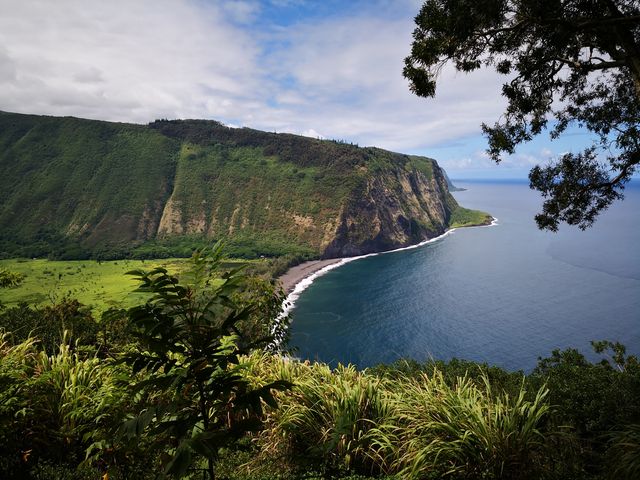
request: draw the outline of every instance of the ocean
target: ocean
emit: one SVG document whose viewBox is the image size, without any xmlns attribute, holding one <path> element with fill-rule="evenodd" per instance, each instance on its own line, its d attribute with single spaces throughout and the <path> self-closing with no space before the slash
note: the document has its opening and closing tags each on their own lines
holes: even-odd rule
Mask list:
<svg viewBox="0 0 640 480">
<path fill-rule="evenodd" d="M 558 233 L 538 231 L 533 218 L 543 200 L 522 181 L 459 181 L 455 184 L 468 190 L 453 194 L 462 206 L 487 211 L 498 219 L 496 226 L 458 229 L 435 241 L 416 248 L 366 257 L 347 263 L 320 276 L 296 299 L 292 312 L 291 343 L 300 358 L 323 361 L 331 364 L 352 363 L 362 368 L 406 358 L 424 361 L 429 359 L 448 360 L 454 357 L 497 365 L 510 370 L 532 370 L 538 358 L 548 356 L 553 349 L 577 348 L 591 359 L 595 359 L 589 341 L 606 339 L 623 343 L 630 353 L 640 354 L 640 184 L 635 182 L 626 187 L 624 202 L 617 203 L 601 215 L 594 227 L 584 231 L 563 224 Z"/>
</svg>

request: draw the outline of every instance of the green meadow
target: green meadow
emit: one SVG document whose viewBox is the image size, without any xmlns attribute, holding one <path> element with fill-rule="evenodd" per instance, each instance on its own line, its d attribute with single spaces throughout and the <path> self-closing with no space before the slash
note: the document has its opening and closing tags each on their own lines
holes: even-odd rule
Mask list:
<svg viewBox="0 0 640 480">
<path fill-rule="evenodd" d="M 473 210 L 458 206 L 458 207 L 453 210 L 449 223 L 450 223 L 450 228 L 457 228 L 490 224 L 493 218 L 490 214 L 477 210 Z"/>
<path fill-rule="evenodd" d="M 131 292 L 136 288 L 136 280 L 124 274 L 129 270 L 142 269 L 148 270 L 163 265 L 172 273 L 179 273 L 188 259 L 180 258 L 173 259 L 141 260 L 95 261 L 91 260 L 73 261 L 52 261 L 44 259 L 20 259 L 0 260 L 0 270 L 4 269 L 24 275 L 24 279 L 18 287 L 0 290 L 0 299 L 5 306 L 14 306 L 21 302 L 25 302 L 31 305 L 40 306 L 57 302 L 66 297 L 76 299 L 82 303 L 91 307 L 94 313 L 99 313 L 111 307 L 128 307 L 138 302 L 143 294 Z"/>
</svg>

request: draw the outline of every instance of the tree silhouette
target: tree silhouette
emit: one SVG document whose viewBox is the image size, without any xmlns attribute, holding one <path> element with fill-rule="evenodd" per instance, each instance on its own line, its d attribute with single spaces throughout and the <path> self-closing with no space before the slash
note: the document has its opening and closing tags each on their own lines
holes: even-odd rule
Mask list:
<svg viewBox="0 0 640 480">
<path fill-rule="evenodd" d="M 541 192 L 545 199 L 542 212 L 535 216 L 539 228 L 556 231 L 561 221 L 585 229 L 592 225 L 597 215 L 615 200 L 623 198 L 623 189 L 640 163 L 640 3 L 634 0 L 427 0 L 417 15 L 411 54 L 405 60 L 404 76 L 410 81 L 411 90 L 419 96 L 434 97 L 436 90 L 436 79 L 443 66 L 451 62 L 458 71 L 468 72 L 487 66 L 509 77 L 501 92 L 508 102 L 503 118 L 492 126 L 481 125 L 489 144 L 488 153 L 498 163 L 505 154 L 513 153 L 517 145 L 530 140 L 548 127 L 552 138 L 557 138 L 573 123 L 594 133 L 595 142 L 581 153 L 565 153 L 553 165 L 533 167 L 529 176 L 531 187 Z"/>
</svg>

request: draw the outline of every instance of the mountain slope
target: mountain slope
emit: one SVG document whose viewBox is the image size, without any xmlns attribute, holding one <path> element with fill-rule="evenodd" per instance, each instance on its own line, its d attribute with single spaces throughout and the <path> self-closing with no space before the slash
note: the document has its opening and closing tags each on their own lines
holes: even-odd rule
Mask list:
<svg viewBox="0 0 640 480">
<path fill-rule="evenodd" d="M 401 247 L 443 233 L 458 205 L 448 191 L 446 176 L 434 160 L 293 135 L 230 128 L 212 120 L 157 121 L 146 126 L 77 119 L 0 113 L 0 254 L 7 256 L 21 254 L 51 254 L 69 257 L 108 252 L 126 255 L 149 244 L 162 245 L 226 238 L 249 247 L 250 254 L 276 254 L 291 251 L 318 256 L 344 256 Z"/>
<path fill-rule="evenodd" d="M 76 238 L 86 246 L 143 240 L 154 237 L 157 231 L 158 217 L 171 190 L 175 170 L 177 143 L 146 127 L 76 119 L 32 116 L 0 113 L 0 200 L 0 227 L 4 236 L 23 242 L 54 236 Z"/>
</svg>

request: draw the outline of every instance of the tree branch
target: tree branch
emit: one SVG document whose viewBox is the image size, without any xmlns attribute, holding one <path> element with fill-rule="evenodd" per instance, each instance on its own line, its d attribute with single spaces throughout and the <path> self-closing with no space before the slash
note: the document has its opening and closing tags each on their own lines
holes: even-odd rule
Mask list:
<svg viewBox="0 0 640 480">
<path fill-rule="evenodd" d="M 628 163 L 623 166 L 619 174 L 615 177 L 607 182 L 602 182 L 594 185 L 590 188 L 596 189 L 613 187 L 622 180 L 629 174 L 629 170 L 640 163 L 640 160 L 636 160 Z"/>
<path fill-rule="evenodd" d="M 603 61 L 599 63 L 590 63 L 582 62 L 578 60 L 574 60 L 560 57 L 555 57 L 551 60 L 554 60 L 581 70 L 586 71 L 594 71 L 607 69 L 612 68 L 616 68 L 626 66 L 626 63 L 622 61 Z"/>
<path fill-rule="evenodd" d="M 640 15 L 634 15 L 636 16 L 618 17 L 606 17 L 595 20 L 591 19 L 583 22 L 576 25 L 577 28 L 585 28 L 593 26 L 604 26 L 613 24 L 630 23 L 635 23 L 640 22 Z"/>
<path fill-rule="evenodd" d="M 521 28 L 525 26 L 529 21 L 529 19 L 525 19 L 527 20 L 522 20 L 509 27 L 505 27 L 493 29 L 486 30 L 479 32 L 479 36 L 495 35 L 495 34 L 513 31 Z"/>
</svg>

